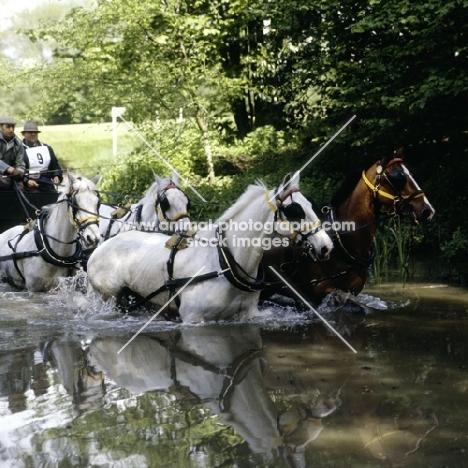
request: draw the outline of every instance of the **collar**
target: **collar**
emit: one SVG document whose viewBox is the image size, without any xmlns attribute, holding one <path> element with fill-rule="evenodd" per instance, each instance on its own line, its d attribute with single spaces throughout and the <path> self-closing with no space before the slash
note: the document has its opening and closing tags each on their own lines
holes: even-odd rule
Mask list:
<svg viewBox="0 0 468 468">
<path fill-rule="evenodd" d="M 2 132 L 0 132 L 0 140 L 2 140 L 5 144 L 12 143 L 15 145 L 22 145 L 22 143 L 20 139 L 18 138 L 16 134 L 14 134 L 12 139 L 8 141 L 5 138 Z"/>
<path fill-rule="evenodd" d="M 46 146 L 38 140 L 35 144 L 31 145 L 28 144 L 24 138 L 22 141 L 23 146 L 27 148 L 29 148 L 41 146 Z"/>
</svg>

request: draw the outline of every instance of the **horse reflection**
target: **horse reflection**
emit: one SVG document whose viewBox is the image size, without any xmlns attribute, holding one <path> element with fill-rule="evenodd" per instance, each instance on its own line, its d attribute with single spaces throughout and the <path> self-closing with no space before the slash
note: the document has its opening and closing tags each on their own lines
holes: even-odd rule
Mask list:
<svg viewBox="0 0 468 468">
<path fill-rule="evenodd" d="M 12 353 L 8 354 L 0 353 L 0 396 L 8 398 L 8 408 L 13 414 L 27 409 L 27 398 L 26 394 L 30 387 L 29 386 L 31 379 L 31 353 L 29 349 L 24 352 Z"/>
<path fill-rule="evenodd" d="M 75 416 L 79 416 L 89 411 L 100 408 L 102 404 L 101 399 L 105 392 L 104 382 L 102 372 L 93 368 L 87 361 L 86 353 L 79 342 L 54 340 L 38 346 L 8 354 L 0 354 L 0 396 L 8 396 L 8 408 L 13 414 L 29 409 L 28 392 L 33 392 L 36 398 L 42 397 L 47 394 L 54 383 L 47 371 L 51 368 L 56 369 L 62 385 L 72 398 L 72 405 Z"/>
<path fill-rule="evenodd" d="M 52 365 L 56 368 L 62 384 L 66 391 L 72 398 L 72 405 L 75 418 L 91 411 L 98 409 L 102 406 L 102 398 L 105 393 L 104 377 L 101 371 L 89 364 L 86 351 L 82 347 L 80 343 L 73 341 L 72 342 L 56 340 L 46 344 L 44 351 L 44 361 Z"/>
<path fill-rule="evenodd" d="M 299 458 L 309 443 L 317 438 L 322 431 L 321 418 L 331 414 L 339 405 L 323 404 L 319 397 L 303 400 L 292 398 L 280 412 L 271 397 L 264 381 L 265 362 L 259 330 L 251 326 L 240 327 L 209 327 L 186 329 L 170 334 L 147 336 L 140 335 L 117 354 L 126 343 L 126 339 L 104 338 L 92 341 L 89 346 L 89 362 L 103 370 L 105 374 L 119 385 L 135 393 L 157 390 L 168 392 L 180 399 L 188 399 L 209 408 L 213 414 L 217 414 L 227 424 L 234 428 L 254 453 L 272 454 L 272 449 L 288 457 L 292 454 Z M 302 462 L 294 460 L 292 466 L 303 466 Z"/>
</svg>

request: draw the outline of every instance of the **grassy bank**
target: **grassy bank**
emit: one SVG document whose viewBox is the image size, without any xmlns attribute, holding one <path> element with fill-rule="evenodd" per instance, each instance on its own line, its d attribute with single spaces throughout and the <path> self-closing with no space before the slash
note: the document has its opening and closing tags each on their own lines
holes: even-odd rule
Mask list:
<svg viewBox="0 0 468 468">
<path fill-rule="evenodd" d="M 102 123 L 100 124 L 80 124 L 45 126 L 40 126 L 40 140 L 53 147 L 53 148 L 63 169 L 74 169 L 86 176 L 91 177 L 107 166 L 115 166 L 115 159 L 113 155 L 113 135 L 111 123 Z M 119 123 L 117 127 L 117 155 L 122 155 L 128 153 L 141 142 L 139 138 L 123 123 Z M 22 135 L 18 132 L 18 136 Z"/>
</svg>

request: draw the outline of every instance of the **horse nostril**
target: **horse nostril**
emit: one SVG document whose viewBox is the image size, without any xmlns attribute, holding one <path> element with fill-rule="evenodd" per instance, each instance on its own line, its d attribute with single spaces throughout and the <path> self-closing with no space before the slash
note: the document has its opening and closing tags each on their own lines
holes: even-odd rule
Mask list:
<svg viewBox="0 0 468 468">
<path fill-rule="evenodd" d="M 325 246 L 323 246 L 321 250 L 321 254 L 322 258 L 326 258 L 329 255 L 330 251 L 329 247 Z"/>
</svg>

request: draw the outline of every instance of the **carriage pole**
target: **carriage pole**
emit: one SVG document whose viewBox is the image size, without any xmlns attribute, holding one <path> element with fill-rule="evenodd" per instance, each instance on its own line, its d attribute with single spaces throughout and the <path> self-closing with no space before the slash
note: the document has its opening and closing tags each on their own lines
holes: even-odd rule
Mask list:
<svg viewBox="0 0 468 468">
<path fill-rule="evenodd" d="M 303 165 L 299 171 L 299 173 L 303 171 L 331 142 L 333 142 L 335 138 L 341 134 L 345 129 L 357 116 L 353 115 L 328 141 L 311 157 L 307 163 Z"/>
<path fill-rule="evenodd" d="M 307 163 L 302 166 L 297 172 L 299 173 L 303 171 L 323 150 L 328 147 L 328 145 L 332 143 L 345 129 L 357 116 L 358 115 L 353 115 L 322 147 L 307 161 Z M 275 197 L 277 195 L 273 195 L 273 197 L 269 200 L 271 204 L 273 201 L 274 203 Z"/>
<path fill-rule="evenodd" d="M 116 354 L 119 354 L 139 335 L 154 319 L 158 317 L 163 310 L 194 280 L 199 276 L 206 266 L 202 266 L 190 280 L 174 295 L 146 322 L 127 342 L 127 343 L 118 350 Z"/>
</svg>

